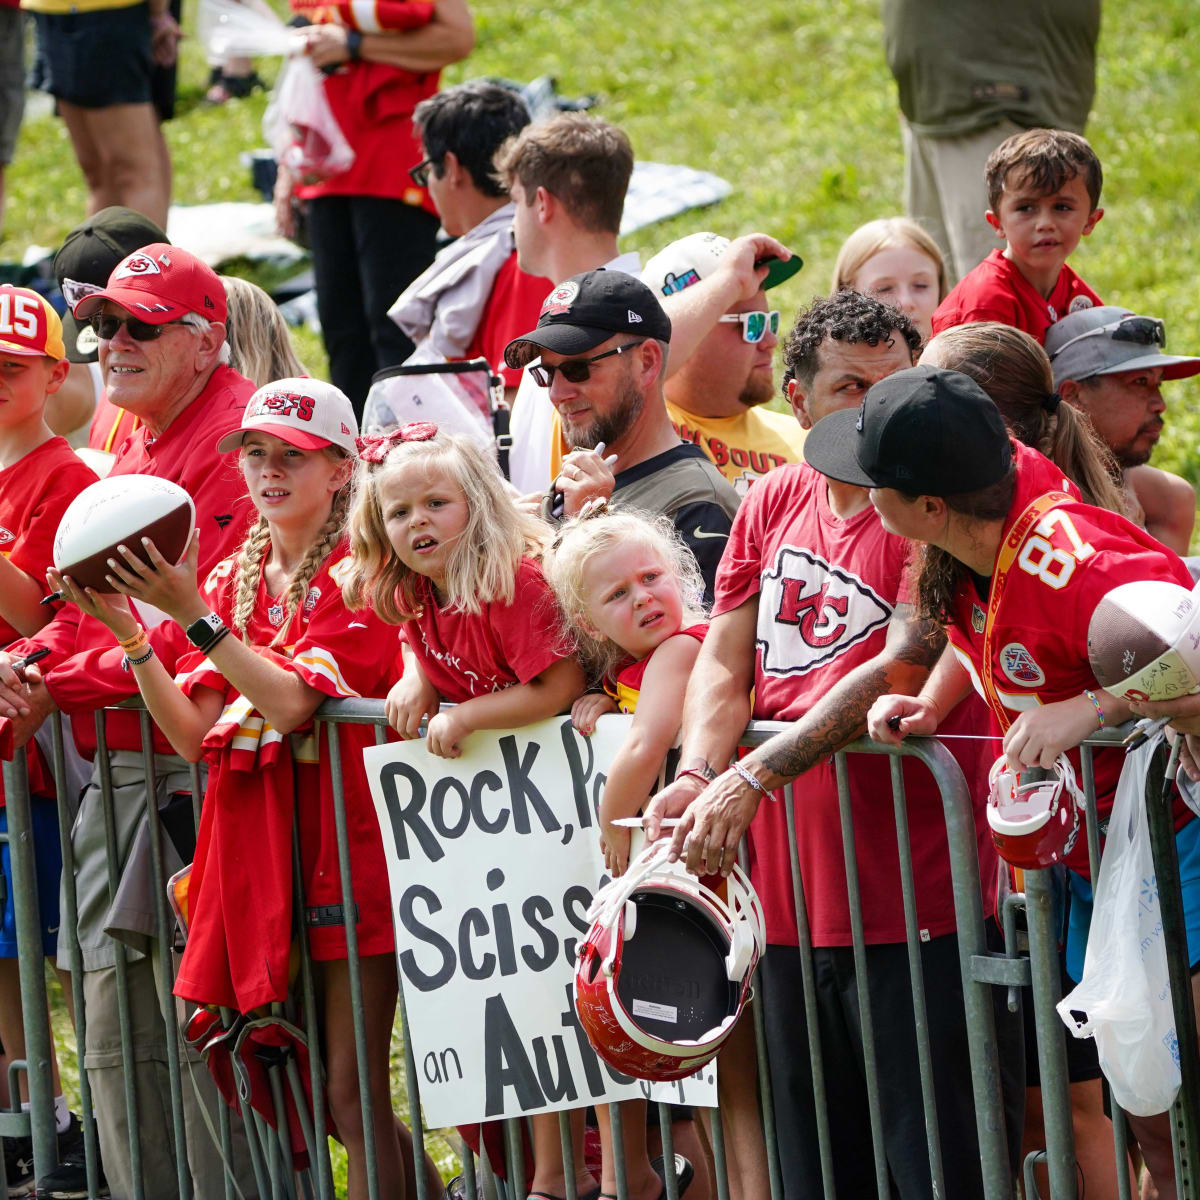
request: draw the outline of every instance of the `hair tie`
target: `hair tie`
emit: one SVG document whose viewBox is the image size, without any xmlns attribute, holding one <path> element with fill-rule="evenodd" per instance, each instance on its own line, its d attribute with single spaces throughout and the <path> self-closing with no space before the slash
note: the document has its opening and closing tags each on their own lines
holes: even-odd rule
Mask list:
<svg viewBox="0 0 1200 1200">
<path fill-rule="evenodd" d="M 1056 412 L 1062 401 L 1061 395 L 1056 390 L 1043 398 L 1042 402 L 1042 406 L 1046 412 L 1052 414 Z"/>
<path fill-rule="evenodd" d="M 372 464 L 382 463 L 393 448 L 403 443 L 429 441 L 438 434 L 438 426 L 431 422 L 411 422 L 385 434 L 355 438 L 355 444 L 360 460 Z"/>
</svg>

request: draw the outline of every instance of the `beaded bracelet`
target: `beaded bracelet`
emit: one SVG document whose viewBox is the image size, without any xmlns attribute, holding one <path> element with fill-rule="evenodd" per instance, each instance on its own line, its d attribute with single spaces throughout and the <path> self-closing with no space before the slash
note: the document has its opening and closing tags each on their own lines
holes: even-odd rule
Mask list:
<svg viewBox="0 0 1200 1200">
<path fill-rule="evenodd" d="M 144 664 L 154 657 L 154 651 L 152 645 L 147 641 L 145 645 L 144 653 L 135 658 L 130 657 L 127 652 L 124 658 L 122 666 L 128 668 Z"/>
<path fill-rule="evenodd" d="M 748 785 L 769 798 L 774 799 L 773 793 L 746 769 L 741 762 L 736 761 L 731 764 L 731 769 Z"/>
<path fill-rule="evenodd" d="M 1106 717 L 1100 702 L 1094 692 L 1089 689 L 1084 689 L 1083 693 L 1089 700 L 1095 709 L 1099 724 L 1099 728 L 1102 729 L 1106 727 Z"/>
</svg>

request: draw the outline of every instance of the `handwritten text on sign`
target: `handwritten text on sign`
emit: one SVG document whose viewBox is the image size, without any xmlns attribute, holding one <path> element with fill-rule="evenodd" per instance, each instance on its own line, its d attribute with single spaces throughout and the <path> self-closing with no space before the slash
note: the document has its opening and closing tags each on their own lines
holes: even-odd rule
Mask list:
<svg viewBox="0 0 1200 1200">
<path fill-rule="evenodd" d="M 505 733 L 476 733 L 466 740 L 463 756 L 453 761 L 430 755 L 422 740 L 368 748 L 364 759 L 383 836 L 396 928 L 397 951 L 426 1122 L 436 1127 L 645 1096 L 681 1104 L 716 1105 L 714 1065 L 678 1084 L 648 1086 L 616 1072 L 596 1056 L 577 1020 L 571 994 L 577 943 L 587 934 L 586 912 L 604 873 L 595 816 L 609 764 L 625 738 L 631 717 L 604 716 L 590 739 L 578 734 L 565 717 Z"/>
</svg>

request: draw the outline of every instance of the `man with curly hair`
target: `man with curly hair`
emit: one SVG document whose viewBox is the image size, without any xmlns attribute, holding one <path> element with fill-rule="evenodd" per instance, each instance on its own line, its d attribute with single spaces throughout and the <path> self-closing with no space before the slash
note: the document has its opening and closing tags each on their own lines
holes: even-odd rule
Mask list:
<svg viewBox="0 0 1200 1200">
<path fill-rule="evenodd" d="M 827 479 L 805 463 L 780 467 L 757 482 L 739 507 L 717 577 L 712 624 L 687 688 L 680 776 L 653 801 L 647 816 L 654 837 L 661 817 L 683 814 L 673 849 L 698 873 L 730 872 L 742 834 L 748 834 L 752 877 L 765 911 L 768 946 L 763 962 L 763 1000 L 776 1128 L 790 1131 L 779 1147 L 786 1200 L 810 1194 L 822 1170 L 806 1023 L 786 807 L 772 802 L 793 779 L 796 844 L 815 974 L 816 1010 L 834 1177 L 838 1195 L 875 1194 L 869 1095 L 876 1090 L 889 1175 L 901 1197 L 931 1195 L 900 872 L 888 759 L 857 754 L 846 761 L 877 1077 L 869 1080 L 863 1063 L 869 1039 L 862 1020 L 833 753 L 863 733 L 870 704 L 887 690 L 910 694 L 921 687 L 946 641 L 936 622 L 918 619 L 904 586 L 911 544 L 885 531 L 864 489 Z M 980 1195 L 981 1179 L 943 803 L 927 769 L 905 767 L 905 793 L 929 1028 L 936 1029 L 932 1066 L 947 1196 Z M 800 314 L 784 346 L 785 389 L 799 424 L 808 430 L 833 412 L 858 408 L 871 384 L 913 364 L 921 338 L 907 316 L 873 298 L 843 291 Z M 788 728 L 726 770 L 749 718 L 788 722 Z M 982 818 L 977 839 L 982 878 L 995 881 L 997 859 Z M 960 740 L 962 767 L 970 783 L 980 778 L 977 742 Z M 987 716 L 978 708 L 951 714 L 951 725 Z M 997 1024 L 1021 1036 L 1009 1013 L 997 1012 Z M 984 888 L 984 912 L 995 910 L 994 888 Z M 1021 1130 L 1020 1118 L 1010 1124 L 1011 1157 Z M 982 807 L 987 787 L 975 787 L 975 802 Z"/>
</svg>

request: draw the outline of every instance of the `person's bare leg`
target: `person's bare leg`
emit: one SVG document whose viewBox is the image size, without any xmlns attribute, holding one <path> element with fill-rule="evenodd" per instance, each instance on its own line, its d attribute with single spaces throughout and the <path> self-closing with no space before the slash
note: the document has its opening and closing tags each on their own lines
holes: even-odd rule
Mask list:
<svg viewBox="0 0 1200 1200">
<path fill-rule="evenodd" d="M 1102 1081 L 1097 1079 L 1070 1084 L 1069 1088 L 1075 1151 L 1087 1197 L 1091 1200 L 1114 1200 L 1118 1195 L 1112 1124 L 1103 1111 Z M 1026 1089 L 1025 1123 L 1023 1132 L 1022 1161 L 1031 1151 L 1045 1147 L 1045 1135 L 1040 1088 L 1032 1087 Z M 1048 1171 L 1043 1164 L 1035 1170 L 1040 1195 L 1049 1195 Z M 1124 1166 L 1130 1184 L 1131 1194 L 1136 1192 L 1135 1176 L 1128 1160 Z"/>
<path fill-rule="evenodd" d="M 93 213 L 115 202 L 107 198 L 106 182 L 103 175 L 101 154 L 93 135 L 91 125 L 87 118 L 89 110 L 60 99 L 58 103 L 58 111 L 67 130 L 78 163 L 83 174 L 88 193 L 88 214 Z"/>
<path fill-rule="evenodd" d="M 393 1200 L 406 1200 L 407 1174 L 391 1103 L 389 1068 L 390 1044 L 398 991 L 395 957 L 389 953 L 361 959 L 363 1013 L 373 1112 L 374 1141 L 381 1195 Z M 367 1200 L 368 1188 L 365 1167 L 365 1141 L 355 1047 L 347 960 L 323 962 L 324 1026 L 328 1105 L 348 1158 L 347 1200 Z"/>
<path fill-rule="evenodd" d="M 731 1195 L 739 1200 L 770 1200 L 769 1172 L 759 1104 L 756 1053 L 752 1015 L 746 1010 L 718 1055 L 718 1084 L 725 1157 Z M 708 1109 L 702 1109 L 698 1112 L 712 1136 L 707 1120 Z"/>
<path fill-rule="evenodd" d="M 632 1200 L 656 1200 L 663 1188 L 662 1182 L 651 1166 L 647 1148 L 647 1102 L 640 1100 L 621 1101 L 622 1136 L 625 1154 L 625 1166 L 628 1195 Z M 603 1195 L 617 1196 L 616 1149 L 613 1143 L 609 1105 L 596 1105 L 596 1116 L 602 1151 L 602 1170 L 601 1189 Z"/>
<path fill-rule="evenodd" d="M 26 1048 L 23 1020 L 18 962 L 17 958 L 0 958 L 0 1043 L 5 1048 L 5 1071 L 9 1060 L 25 1058 Z M 51 1063 L 53 1082 L 53 1093 L 56 1097 L 62 1091 L 54 1042 L 51 1035 Z M 28 1100 L 28 1084 L 26 1075 L 23 1071 L 19 1076 L 20 1097 L 23 1102 Z"/>
<path fill-rule="evenodd" d="M 81 157 L 80 162 L 89 180 L 90 212 L 109 205 L 122 205 L 136 210 L 166 228 L 171 183 L 169 155 L 154 108 L 149 102 L 141 104 L 118 104 L 96 109 L 75 108 L 70 120 L 63 113 L 79 158 L 81 143 L 95 155 L 97 183 L 93 188 L 88 167 Z M 73 127 L 82 125 L 83 137 L 77 140 Z"/>
<path fill-rule="evenodd" d="M 530 1117 L 530 1127 L 534 1165 L 534 1174 L 528 1188 L 529 1194 L 538 1193 L 545 1196 L 562 1197 L 566 1195 L 565 1174 L 558 1113 L 542 1113 Z M 577 1196 L 595 1189 L 595 1181 L 585 1164 L 585 1122 L 583 1109 L 573 1109 L 567 1114 L 570 1124 Z"/>
</svg>

